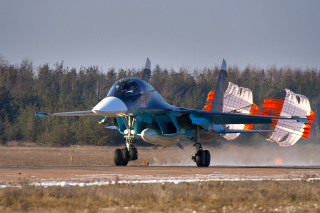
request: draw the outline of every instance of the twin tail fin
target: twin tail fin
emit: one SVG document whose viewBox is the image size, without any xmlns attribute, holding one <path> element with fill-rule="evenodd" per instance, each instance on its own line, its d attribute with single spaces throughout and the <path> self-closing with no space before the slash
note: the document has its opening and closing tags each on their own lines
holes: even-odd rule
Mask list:
<svg viewBox="0 0 320 213">
<path fill-rule="evenodd" d="M 227 77 L 227 65 L 225 60 L 223 58 L 223 60 L 217 83 L 213 100 L 212 99 L 212 103 L 211 110 L 209 111 L 216 112 L 222 112 L 223 110 L 223 103 L 224 93 L 225 81 Z"/>
</svg>

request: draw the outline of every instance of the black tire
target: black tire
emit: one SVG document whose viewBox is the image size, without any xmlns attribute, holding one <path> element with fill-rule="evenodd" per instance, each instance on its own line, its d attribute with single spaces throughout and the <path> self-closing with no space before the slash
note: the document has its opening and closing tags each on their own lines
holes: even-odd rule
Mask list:
<svg viewBox="0 0 320 213">
<path fill-rule="evenodd" d="M 130 155 L 130 160 L 137 160 L 138 158 L 138 153 L 136 148 L 131 148 Z"/>
<path fill-rule="evenodd" d="M 123 150 L 122 148 L 122 152 L 123 160 L 124 162 L 128 162 L 130 159 L 130 154 L 126 146 Z"/>
<path fill-rule="evenodd" d="M 122 161 L 122 166 L 126 166 L 128 163 L 128 161 Z"/>
<path fill-rule="evenodd" d="M 207 150 L 204 151 L 205 162 L 204 167 L 209 167 L 211 159 L 211 156 L 209 151 Z"/>
<path fill-rule="evenodd" d="M 199 167 L 201 167 L 205 165 L 205 159 L 204 152 L 201 150 L 199 150 L 196 154 L 196 165 Z"/>
<path fill-rule="evenodd" d="M 114 153 L 114 163 L 116 166 L 120 166 L 123 165 L 122 162 L 123 160 L 122 153 L 121 149 L 116 149 Z"/>
</svg>

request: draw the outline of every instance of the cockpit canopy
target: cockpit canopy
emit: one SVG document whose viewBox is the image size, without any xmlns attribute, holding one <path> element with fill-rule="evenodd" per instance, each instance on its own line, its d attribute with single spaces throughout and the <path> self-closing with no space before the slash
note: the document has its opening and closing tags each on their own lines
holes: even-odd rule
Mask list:
<svg viewBox="0 0 320 213">
<path fill-rule="evenodd" d="M 138 95 L 142 95 L 146 93 L 148 91 L 150 92 L 155 90 L 152 86 L 145 82 L 139 79 L 133 78 L 126 78 L 118 81 L 113 85 L 109 92 L 107 96 L 122 97 L 126 97 Z"/>
</svg>

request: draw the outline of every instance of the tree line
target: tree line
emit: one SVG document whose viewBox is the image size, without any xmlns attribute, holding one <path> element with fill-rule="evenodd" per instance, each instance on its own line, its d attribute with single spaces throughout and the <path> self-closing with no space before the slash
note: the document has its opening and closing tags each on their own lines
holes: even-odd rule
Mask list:
<svg viewBox="0 0 320 213">
<path fill-rule="evenodd" d="M 114 130 L 105 129 L 105 126 L 98 124 L 99 120 L 76 117 L 62 117 L 40 118 L 35 116 L 35 111 L 49 112 L 89 110 L 107 95 L 109 89 L 117 80 L 127 77 L 141 78 L 143 69 L 120 69 L 110 68 L 104 71 L 97 66 L 74 68 L 65 67 L 63 62 L 57 63 L 51 67 L 47 64 L 35 67 L 31 60 L 25 59 L 19 64 L 11 64 L 0 56 L 0 143 L 4 144 L 11 140 L 20 141 L 29 141 L 52 146 L 64 146 L 72 144 L 107 145 L 117 145 L 124 144 L 123 136 L 118 132 Z M 248 65 L 242 70 L 235 66 L 228 67 L 228 80 L 240 86 L 250 88 L 253 93 L 254 102 L 262 109 L 263 100 L 267 98 L 285 98 L 285 93 L 283 89 L 287 88 L 296 93 L 302 94 L 309 98 L 312 108 L 316 115 L 309 138 L 300 140 L 317 143 L 319 131 L 320 87 L 320 74 L 317 68 L 297 68 L 272 66 L 265 68 L 261 68 Z M 215 87 L 220 69 L 219 66 L 190 69 L 182 67 L 178 70 L 166 69 L 156 65 L 152 72 L 152 78 L 150 83 L 164 98 L 168 103 L 194 109 L 202 109 L 205 104 L 207 95 Z M 249 134 L 238 140 L 245 144 L 254 143 L 257 137 Z M 222 137 L 216 143 L 226 142 Z M 145 144 L 138 140 L 138 144 Z"/>
</svg>

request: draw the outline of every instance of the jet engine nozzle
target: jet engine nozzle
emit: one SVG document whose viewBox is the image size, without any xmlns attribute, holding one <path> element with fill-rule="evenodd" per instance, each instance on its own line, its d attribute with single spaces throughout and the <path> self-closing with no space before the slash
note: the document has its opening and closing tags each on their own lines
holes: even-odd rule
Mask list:
<svg viewBox="0 0 320 213">
<path fill-rule="evenodd" d="M 97 104 L 92 110 L 96 115 L 98 115 L 110 117 L 117 117 L 121 116 L 125 113 L 126 113 L 128 109 L 124 102 L 120 99 L 116 97 L 106 97 Z"/>
</svg>

